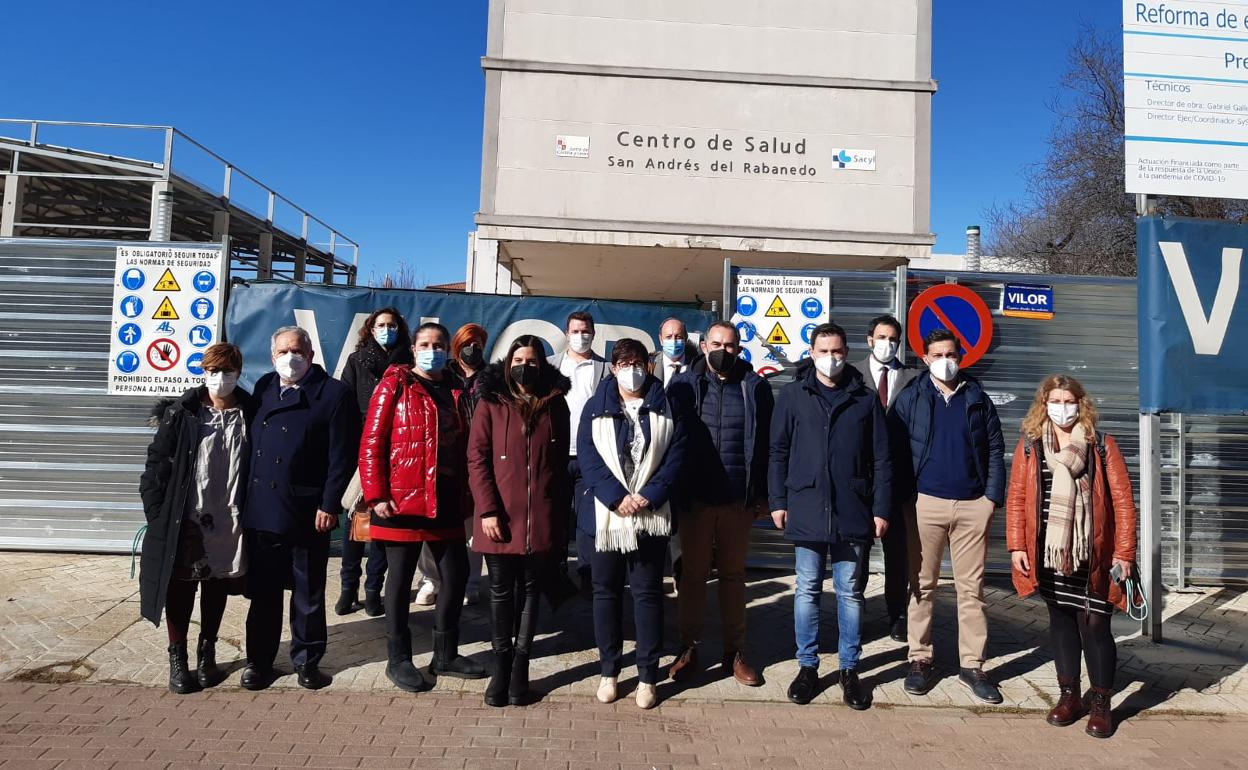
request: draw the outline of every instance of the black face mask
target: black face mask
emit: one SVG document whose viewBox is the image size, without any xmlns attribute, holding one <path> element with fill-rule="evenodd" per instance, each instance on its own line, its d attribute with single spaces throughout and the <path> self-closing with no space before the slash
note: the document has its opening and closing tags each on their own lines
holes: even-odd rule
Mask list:
<svg viewBox="0 0 1248 770">
<path fill-rule="evenodd" d="M 516 384 L 521 387 L 526 389 L 532 389 L 536 384 L 539 378 L 540 370 L 537 365 L 523 365 L 519 366 L 512 366 L 510 371 L 511 377 Z"/>
<path fill-rule="evenodd" d="M 707 357 L 709 366 L 717 373 L 721 375 L 726 375 L 730 373 L 736 361 L 737 356 L 724 349 L 717 349 L 710 352 Z"/>
<path fill-rule="evenodd" d="M 474 368 L 479 368 L 483 362 L 483 355 L 480 346 L 474 344 L 470 344 L 464 346 L 461 350 L 460 357 L 461 361 L 468 366 Z"/>
</svg>

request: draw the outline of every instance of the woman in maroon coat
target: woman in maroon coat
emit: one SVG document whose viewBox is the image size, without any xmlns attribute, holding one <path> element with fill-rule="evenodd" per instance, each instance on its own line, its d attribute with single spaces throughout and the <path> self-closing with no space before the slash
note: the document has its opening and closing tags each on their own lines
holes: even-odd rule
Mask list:
<svg viewBox="0 0 1248 770">
<path fill-rule="evenodd" d="M 495 668 L 484 698 L 488 706 L 522 705 L 528 698 L 529 655 L 537 624 L 539 583 L 555 545 L 564 542 L 566 513 L 571 503 L 571 483 L 567 473 L 570 435 L 569 411 L 563 396 L 571 386 L 569 380 L 547 362 L 542 340 L 529 334 L 516 338 L 502 360 L 487 367 L 478 377 L 477 392 L 480 399 L 473 419 L 468 450 L 469 483 L 475 503 L 473 549 L 483 554 L 489 571 Z"/>
</svg>

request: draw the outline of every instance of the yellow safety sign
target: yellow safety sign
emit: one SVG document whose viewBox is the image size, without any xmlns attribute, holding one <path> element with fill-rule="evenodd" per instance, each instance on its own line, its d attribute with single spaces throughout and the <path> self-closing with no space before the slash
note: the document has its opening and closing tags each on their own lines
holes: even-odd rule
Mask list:
<svg viewBox="0 0 1248 770">
<path fill-rule="evenodd" d="M 766 317 L 781 317 L 785 318 L 790 317 L 790 313 L 784 304 L 779 295 L 777 295 L 770 304 L 765 314 Z"/>
<path fill-rule="evenodd" d="M 181 290 L 177 281 L 170 269 L 166 268 L 164 272 L 153 288 L 154 291 L 169 292 L 176 292 Z"/>
<path fill-rule="evenodd" d="M 152 317 L 153 319 L 164 320 L 178 320 L 179 317 L 170 299 L 167 297 L 162 300 L 160 305 Z"/>
<path fill-rule="evenodd" d="M 773 345 L 786 345 L 790 344 L 790 340 L 784 331 L 780 323 L 778 321 L 774 326 L 767 338 L 767 343 Z"/>
</svg>

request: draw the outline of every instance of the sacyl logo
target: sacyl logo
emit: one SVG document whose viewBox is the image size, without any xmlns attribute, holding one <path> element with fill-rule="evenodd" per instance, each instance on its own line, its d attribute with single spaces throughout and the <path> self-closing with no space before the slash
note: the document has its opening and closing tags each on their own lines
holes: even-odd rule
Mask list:
<svg viewBox="0 0 1248 770">
<path fill-rule="evenodd" d="M 859 170 L 875 170 L 876 162 L 876 150 L 851 149 L 845 148 L 833 151 L 832 158 L 834 167 L 838 169 Z"/>
<path fill-rule="evenodd" d="M 1243 249 L 1227 247 L 1222 248 L 1222 263 L 1218 286 L 1211 311 L 1206 317 L 1202 302 L 1197 291 L 1183 244 L 1179 242 L 1159 241 L 1159 246 L 1181 308 L 1185 322 L 1191 335 L 1195 353 L 1201 355 L 1219 355 L 1224 341 L 1239 290 Z"/>
</svg>

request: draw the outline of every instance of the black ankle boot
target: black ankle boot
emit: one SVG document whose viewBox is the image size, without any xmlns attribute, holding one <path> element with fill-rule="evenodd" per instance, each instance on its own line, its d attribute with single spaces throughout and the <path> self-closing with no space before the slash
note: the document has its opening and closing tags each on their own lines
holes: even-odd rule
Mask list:
<svg viewBox="0 0 1248 770">
<path fill-rule="evenodd" d="M 508 704 L 508 695 L 509 681 L 512 677 L 513 656 L 514 652 L 511 646 L 500 649 L 496 648 L 494 652 L 494 668 L 485 692 L 484 701 L 486 705 L 493 707 L 502 707 Z"/>
<path fill-rule="evenodd" d="M 373 591 L 365 590 L 365 597 L 364 608 L 366 615 L 373 617 L 377 617 L 384 614 L 384 609 L 382 601 L 382 596 L 380 591 Z"/>
<path fill-rule="evenodd" d="M 413 693 L 422 691 L 428 688 L 428 684 L 420 672 L 414 665 L 411 658 L 410 631 L 404 638 L 395 640 L 387 639 L 388 662 L 385 671 L 387 678 L 397 687 L 402 690 Z"/>
<path fill-rule="evenodd" d="M 335 604 L 334 609 L 335 614 L 339 616 L 343 616 L 356 611 L 358 602 L 358 586 L 344 586 L 341 590 L 340 594 Z"/>
<path fill-rule="evenodd" d="M 512 664 L 508 693 L 508 701 L 510 705 L 521 706 L 527 704 L 530 698 L 529 681 L 529 651 L 516 648 Z"/>
<path fill-rule="evenodd" d="M 200 637 L 197 649 L 197 674 L 199 685 L 204 688 L 212 687 L 225 679 L 225 674 L 217 666 L 215 654 L 215 645 L 216 639 Z"/>
<path fill-rule="evenodd" d="M 178 694 L 187 694 L 200 690 L 198 680 L 190 673 L 188 659 L 188 650 L 186 642 L 170 644 L 168 648 L 170 670 L 168 684 L 169 691 Z"/>
<path fill-rule="evenodd" d="M 433 631 L 434 653 L 430 668 L 435 675 L 441 675 L 467 679 L 478 679 L 486 677 L 487 673 L 482 666 L 458 653 L 458 629 L 447 631 Z"/>
</svg>

